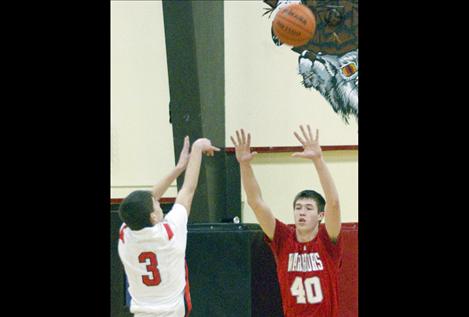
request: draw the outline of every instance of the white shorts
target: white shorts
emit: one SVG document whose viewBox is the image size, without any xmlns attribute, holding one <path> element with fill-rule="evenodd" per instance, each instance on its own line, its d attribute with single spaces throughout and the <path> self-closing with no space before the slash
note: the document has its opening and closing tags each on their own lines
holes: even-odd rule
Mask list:
<svg viewBox="0 0 469 317">
<path fill-rule="evenodd" d="M 141 312 L 134 313 L 134 317 L 184 317 L 185 315 L 185 307 L 184 302 L 182 305 L 178 305 L 178 307 L 177 309 L 170 312 L 160 313 L 139 313 Z"/>
</svg>

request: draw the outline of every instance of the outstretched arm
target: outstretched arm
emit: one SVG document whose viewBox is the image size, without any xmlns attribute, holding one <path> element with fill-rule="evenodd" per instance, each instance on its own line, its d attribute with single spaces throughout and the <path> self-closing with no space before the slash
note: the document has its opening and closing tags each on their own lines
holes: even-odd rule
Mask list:
<svg viewBox="0 0 469 317">
<path fill-rule="evenodd" d="M 183 185 L 176 198 L 175 202 L 184 206 L 187 211 L 188 215 L 190 214 L 191 205 L 195 191 L 197 186 L 202 158 L 202 154 L 205 153 L 209 156 L 213 156 L 215 151 L 219 151 L 220 149 L 216 147 L 212 146 L 210 140 L 205 138 L 201 138 L 194 142 L 185 174 L 184 181 Z"/>
<path fill-rule="evenodd" d="M 184 139 L 184 144 L 180 154 L 178 162 L 175 168 L 167 175 L 156 184 L 153 188 L 153 197 L 157 200 L 159 200 L 174 181 L 178 177 L 179 177 L 186 168 L 189 160 L 189 151 L 190 145 L 189 138 L 187 135 Z"/>
<path fill-rule="evenodd" d="M 243 128 L 240 133 L 236 130 L 237 143 L 232 136 L 230 137 L 236 149 L 236 157 L 240 165 L 241 177 L 244 189 L 246 193 L 248 205 L 252 208 L 263 231 L 271 241 L 272 240 L 275 232 L 275 218 L 271 210 L 263 200 L 262 197 L 261 191 L 256 179 L 250 162 L 256 153 L 250 151 L 250 144 L 251 138 L 249 132 L 247 135 L 247 139 Z"/>
<path fill-rule="evenodd" d="M 292 154 L 293 157 L 305 158 L 312 160 L 318 174 L 323 191 L 324 191 L 326 203 L 325 208 L 325 224 L 328 234 L 332 241 L 336 240 L 340 232 L 341 226 L 340 210 L 339 197 L 334 182 L 327 166 L 323 159 L 321 147 L 319 145 L 318 140 L 320 131 L 316 130 L 316 137 L 314 138 L 309 125 L 307 125 L 308 131 L 307 134 L 303 126 L 300 126 L 303 136 L 302 138 L 298 133 L 294 132 L 295 136 L 304 147 L 304 151 L 302 152 Z"/>
</svg>

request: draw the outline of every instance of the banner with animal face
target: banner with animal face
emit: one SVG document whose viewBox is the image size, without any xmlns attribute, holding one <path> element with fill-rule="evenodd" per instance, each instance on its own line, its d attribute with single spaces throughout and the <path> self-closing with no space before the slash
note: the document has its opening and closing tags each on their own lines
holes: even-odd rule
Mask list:
<svg viewBox="0 0 469 317">
<path fill-rule="evenodd" d="M 292 50 L 300 55 L 298 60 L 299 72 L 303 78 L 303 87 L 317 89 L 329 102 L 333 111 L 342 117 L 345 123 L 349 124 L 349 119 L 353 117 L 358 120 L 358 0 L 264 0 L 270 7 L 263 13 L 273 20 L 280 10 L 290 5 L 299 3 L 307 6 L 315 16 L 316 26 L 314 37 L 302 46 L 292 48 Z M 277 46 L 283 45 L 282 41 L 271 31 L 273 43 Z"/>
<path fill-rule="evenodd" d="M 224 1 L 225 109 L 226 131 L 230 131 L 243 127 L 253 133 L 253 146 L 297 146 L 297 141 L 288 131 L 293 131 L 300 124 L 308 124 L 321 131 L 322 144 L 334 146 L 358 145 L 358 2 L 353 0 L 339 0 L 303 1 L 298 0 L 278 1 L 274 0 L 242 1 Z M 315 20 L 315 32 L 308 42 L 298 47 L 283 43 L 276 36 L 273 29 L 275 17 L 285 7 L 299 3 L 311 10 Z"/>
</svg>

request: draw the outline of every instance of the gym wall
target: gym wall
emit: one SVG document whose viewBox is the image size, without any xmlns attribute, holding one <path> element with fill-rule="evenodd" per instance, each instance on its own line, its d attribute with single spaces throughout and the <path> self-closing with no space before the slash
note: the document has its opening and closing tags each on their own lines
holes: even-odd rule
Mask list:
<svg viewBox="0 0 469 317">
<path fill-rule="evenodd" d="M 262 15 L 269 6 L 261 1 L 224 1 L 225 39 L 225 86 L 226 96 L 225 106 L 227 135 L 226 144 L 230 144 L 229 135 L 233 131 L 242 127 L 252 133 L 252 146 L 295 146 L 300 145 L 292 133 L 299 125 L 310 123 L 312 127 L 320 129 L 320 137 L 321 145 L 358 145 L 358 126 L 354 119 L 350 120 L 350 124 L 346 125 L 338 115 L 334 113 L 329 103 L 314 89 L 306 89 L 301 84 L 302 78 L 298 73 L 298 55 L 287 46 L 276 47 L 272 41 L 270 31 L 272 19 Z"/>
<path fill-rule="evenodd" d="M 309 124 L 320 130 L 320 145 L 358 145 L 358 125 L 353 119 L 348 126 L 332 111 L 330 105 L 317 91 L 306 89 L 300 85 L 301 78 L 297 73 L 297 55 L 287 47 L 275 47 L 268 31 L 271 20 L 261 14 L 267 5 L 259 1 L 230 1 L 224 1 L 225 21 L 225 102 L 226 146 L 231 146 L 230 136 L 236 129 L 243 128 L 252 133 L 252 146 L 290 147 L 299 145 L 293 134 L 300 124 Z M 169 93 L 162 6 L 162 1 L 111 1 L 111 198 L 122 198 L 135 189 L 150 189 L 156 180 L 167 173 L 174 165 L 172 126 L 169 121 Z M 358 199 L 358 150 L 346 151 L 325 151 L 324 156 L 336 183 L 341 200 L 343 229 L 347 237 L 344 272 L 341 276 L 341 317 L 356 317 L 358 289 L 357 263 Z M 266 201 L 280 220 L 292 223 L 292 199 L 298 191 L 307 188 L 321 189 L 314 167 L 309 161 L 290 158 L 291 152 L 258 154 L 252 164 Z M 224 276 L 232 283 L 237 283 L 237 279 L 230 279 L 237 273 L 219 269 L 236 263 L 242 256 L 247 259 L 240 264 L 244 267 L 251 261 L 251 272 L 247 267 L 245 273 L 260 274 L 270 282 L 276 279 L 270 262 L 257 265 L 255 261 L 261 261 L 269 256 L 258 235 L 243 235 L 234 230 L 227 235 L 228 248 L 233 249 L 214 268 L 222 281 Z M 200 285 L 207 277 L 196 273 L 207 258 L 216 258 L 217 253 L 207 245 L 207 254 L 196 253 L 190 246 L 206 243 L 210 246 L 211 236 L 222 247 L 216 232 L 193 231 L 190 227 L 188 258 L 195 316 L 217 311 L 221 307 L 214 303 L 202 307 L 200 300 L 221 288 L 217 284 L 201 290 Z M 122 266 L 117 256 L 117 235 L 120 222 L 114 210 L 111 216 L 111 282 L 113 317 L 127 317 L 131 315 L 121 306 L 116 306 L 124 298 Z M 250 278 L 251 284 L 243 280 L 249 301 L 243 301 L 244 309 L 252 311 L 251 316 L 261 316 L 271 303 L 275 304 L 271 317 L 278 316 L 280 299 L 266 291 L 275 291 L 275 286 L 265 291 L 255 278 Z M 241 214 L 243 223 L 257 223 L 253 212 L 244 202 Z M 176 197 L 175 182 L 164 197 Z M 272 296 L 262 303 L 253 303 L 254 299 L 262 296 Z M 230 312 L 238 317 L 235 309 Z M 245 201 L 244 190 L 241 199 Z"/>
<path fill-rule="evenodd" d="M 293 200 L 296 194 L 304 189 L 313 189 L 323 193 L 318 177 L 313 164 L 309 161 L 290 157 L 291 153 L 268 153 L 264 154 L 259 154 L 253 162 L 253 168 L 258 182 L 263 194 L 263 198 L 278 218 L 287 223 L 293 223 Z M 336 185 L 339 194 L 341 205 L 341 218 L 342 222 L 358 222 L 358 169 L 357 167 L 358 155 L 357 151 L 325 151 L 324 156 Z M 247 203 L 242 203 L 242 217 L 244 222 L 249 223 L 257 223 L 254 213 Z M 245 202 L 246 200 L 244 191 L 242 191 L 242 201 Z"/>
<path fill-rule="evenodd" d="M 111 141 L 111 198 L 123 198 L 134 189 L 150 189 L 154 182 L 174 166 L 174 160 L 171 126 L 169 122 L 169 94 L 162 10 L 162 1 L 111 1 Z M 358 145 L 357 123 L 352 120 L 347 127 L 331 109 L 329 105 L 317 91 L 304 89 L 300 84 L 301 78 L 297 73 L 297 54 L 286 47 L 275 47 L 267 31 L 271 20 L 261 16 L 265 5 L 260 1 L 225 1 L 225 85 L 226 145 L 231 146 L 230 136 L 236 129 L 243 128 L 251 132 L 254 146 L 299 146 L 293 135 L 299 124 L 309 124 L 320 129 L 320 140 L 322 145 Z M 254 171 L 262 188 L 264 198 L 282 221 L 291 222 L 291 200 L 298 191 L 311 187 L 320 189 L 314 169 L 308 162 L 289 158 L 290 153 L 268 153 L 258 155 L 253 162 Z M 347 151 L 325 152 L 324 156 L 336 181 L 342 204 L 343 222 L 358 222 L 358 151 Z M 242 221 L 250 223 L 258 223 L 248 205 L 243 204 Z M 175 197 L 177 191 L 175 182 L 164 196 Z"/>
<path fill-rule="evenodd" d="M 161 1 L 111 1 L 111 170 L 111 198 L 122 198 L 135 189 L 149 189 L 157 180 L 174 167 L 172 126 L 169 122 L 169 94 L 162 7 Z M 169 197 L 176 196 L 176 184 L 174 184 L 165 195 Z"/>
</svg>

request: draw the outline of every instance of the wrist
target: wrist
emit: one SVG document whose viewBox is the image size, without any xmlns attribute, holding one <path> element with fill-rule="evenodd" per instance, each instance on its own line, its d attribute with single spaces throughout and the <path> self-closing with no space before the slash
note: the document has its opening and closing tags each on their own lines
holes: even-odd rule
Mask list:
<svg viewBox="0 0 469 317">
<path fill-rule="evenodd" d="M 247 167 L 251 165 L 251 162 L 249 161 L 241 161 L 243 162 L 239 162 L 240 167 L 245 167 L 245 166 Z"/>
<path fill-rule="evenodd" d="M 192 151 L 198 151 L 202 152 L 202 144 L 198 143 L 197 144 L 197 140 L 192 146 Z"/>
<path fill-rule="evenodd" d="M 322 163 L 323 161 L 323 157 L 321 154 L 320 156 L 314 157 L 313 156 L 312 160 L 314 164 Z"/>
</svg>

